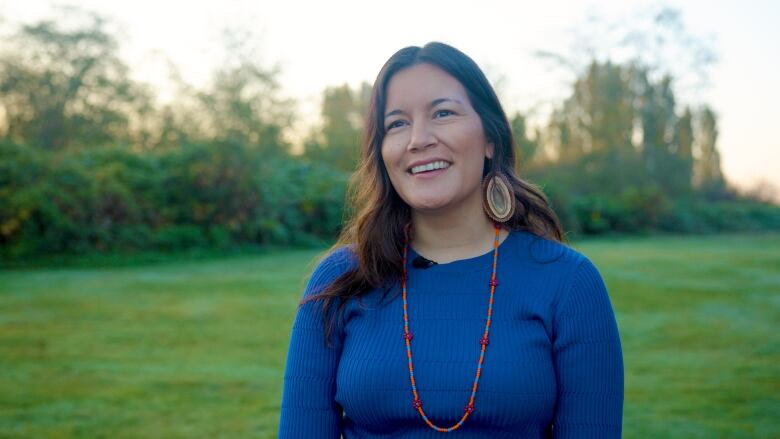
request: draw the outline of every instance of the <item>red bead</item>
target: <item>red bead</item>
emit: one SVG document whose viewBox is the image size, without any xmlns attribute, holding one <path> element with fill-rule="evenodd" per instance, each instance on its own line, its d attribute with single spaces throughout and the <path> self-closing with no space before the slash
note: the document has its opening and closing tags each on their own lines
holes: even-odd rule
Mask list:
<svg viewBox="0 0 780 439">
<path fill-rule="evenodd" d="M 470 403 L 465 407 L 464 412 L 470 414 L 474 412 L 474 408 L 473 404 Z"/>
<path fill-rule="evenodd" d="M 422 403 L 421 400 L 417 399 L 415 399 L 412 405 L 414 409 L 419 409 L 422 407 Z"/>
<path fill-rule="evenodd" d="M 489 344 L 489 340 L 488 337 L 482 337 L 480 340 L 480 344 L 486 346 Z"/>
<path fill-rule="evenodd" d="M 405 340 L 409 340 L 411 341 L 413 337 L 413 334 L 410 332 L 404 333 L 404 336 L 403 336 Z"/>
<path fill-rule="evenodd" d="M 489 281 L 489 285 L 492 286 L 498 286 L 499 284 L 498 280 L 496 279 L 492 279 Z"/>
</svg>

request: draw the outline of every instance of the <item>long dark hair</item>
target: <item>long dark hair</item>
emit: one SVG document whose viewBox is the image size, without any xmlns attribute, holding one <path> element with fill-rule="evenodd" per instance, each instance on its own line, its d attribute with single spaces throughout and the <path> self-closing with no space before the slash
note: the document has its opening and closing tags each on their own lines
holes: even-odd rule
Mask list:
<svg viewBox="0 0 780 439">
<path fill-rule="evenodd" d="M 472 59 L 454 47 L 438 42 L 431 42 L 422 47 L 406 47 L 393 54 L 381 69 L 374 84 L 367 115 L 360 165 L 350 179 L 347 200 L 354 213 L 348 220 L 338 240 L 324 255 L 344 246 L 349 246 L 357 262 L 357 267 L 344 273 L 321 291 L 304 298 L 300 305 L 313 300 L 323 300 L 322 314 L 326 344 L 330 345 L 330 336 L 336 320 L 340 318 L 348 300 L 364 295 L 374 288 L 389 288 L 402 272 L 404 227 L 411 219 L 411 208 L 400 198 L 391 183 L 381 155 L 381 147 L 385 134 L 383 122 L 386 102 L 386 89 L 391 78 L 399 71 L 418 64 L 427 63 L 440 68 L 459 81 L 466 91 L 471 104 L 481 119 L 486 138 L 495 148 L 492 159 L 485 159 L 482 177 L 492 172 L 501 172 L 508 178 L 516 199 L 515 214 L 502 227 L 511 230 L 525 230 L 537 235 L 563 243 L 565 239 L 559 220 L 540 189 L 515 174 L 515 144 L 508 120 L 495 92 L 482 71 Z M 329 312 L 336 303 L 336 313 Z"/>
</svg>

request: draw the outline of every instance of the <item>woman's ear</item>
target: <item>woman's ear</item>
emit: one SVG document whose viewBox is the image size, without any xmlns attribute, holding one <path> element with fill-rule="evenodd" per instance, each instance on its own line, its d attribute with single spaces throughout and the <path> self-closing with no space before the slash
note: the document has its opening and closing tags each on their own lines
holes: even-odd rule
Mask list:
<svg viewBox="0 0 780 439">
<path fill-rule="evenodd" d="M 491 159 L 493 158 L 495 150 L 494 146 L 492 142 L 489 142 L 486 146 L 486 158 Z"/>
</svg>

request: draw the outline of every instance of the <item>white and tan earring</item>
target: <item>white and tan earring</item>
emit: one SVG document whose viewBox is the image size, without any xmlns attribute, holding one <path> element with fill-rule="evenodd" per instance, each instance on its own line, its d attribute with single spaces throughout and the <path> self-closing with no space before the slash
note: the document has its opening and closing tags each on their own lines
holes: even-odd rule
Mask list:
<svg viewBox="0 0 780 439">
<path fill-rule="evenodd" d="M 487 215 L 496 222 L 503 223 L 508 221 L 514 215 L 515 209 L 515 197 L 509 181 L 506 176 L 499 172 L 488 174 L 488 176 L 483 180 L 482 190 L 483 196 L 483 207 Z"/>
</svg>

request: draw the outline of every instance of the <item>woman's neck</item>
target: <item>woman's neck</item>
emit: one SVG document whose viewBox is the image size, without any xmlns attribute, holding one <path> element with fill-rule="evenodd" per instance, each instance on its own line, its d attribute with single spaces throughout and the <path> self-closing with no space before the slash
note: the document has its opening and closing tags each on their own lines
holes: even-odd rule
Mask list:
<svg viewBox="0 0 780 439">
<path fill-rule="evenodd" d="M 468 209 L 474 214 L 459 214 L 451 213 L 446 215 L 427 212 L 412 211 L 413 240 L 411 245 L 417 253 L 436 262 L 443 263 L 479 256 L 493 249 L 493 240 L 495 236 L 495 229 L 492 221 L 482 210 L 480 205 L 478 209 Z M 510 233 L 502 228 L 498 241 L 502 242 Z"/>
</svg>

